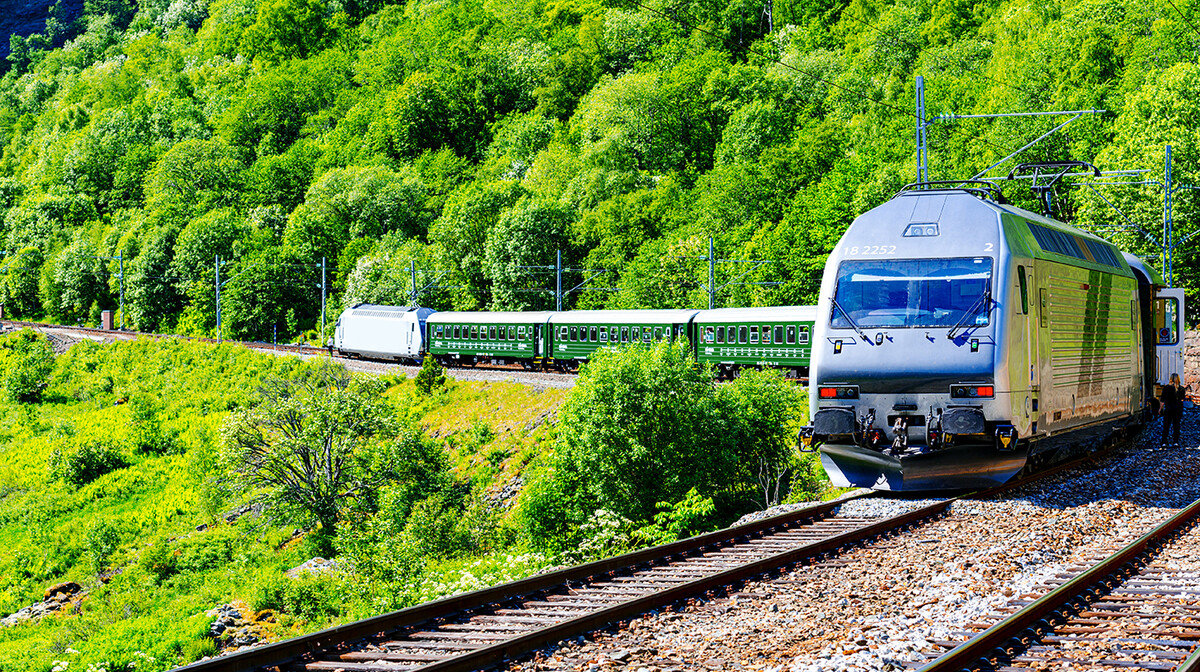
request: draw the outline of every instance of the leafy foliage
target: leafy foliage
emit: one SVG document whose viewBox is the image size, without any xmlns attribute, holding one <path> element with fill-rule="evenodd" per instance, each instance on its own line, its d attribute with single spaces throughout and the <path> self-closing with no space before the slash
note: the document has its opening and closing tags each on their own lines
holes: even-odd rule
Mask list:
<svg viewBox="0 0 1200 672">
<path fill-rule="evenodd" d="M 52 347 L 46 338 L 28 329 L 24 329 L 18 332 L 0 337 L 0 371 L 3 375 L 5 394 L 14 401 L 26 403 L 39 401 L 49 382 L 49 378 L 54 366 L 54 356 Z"/>
<path fill-rule="evenodd" d="M 319 524 L 326 536 L 335 536 L 339 518 L 363 500 L 373 500 L 379 488 L 394 472 L 393 457 L 378 446 L 397 432 L 385 402 L 380 398 L 381 388 L 376 379 L 354 379 L 341 365 L 325 364 L 297 380 L 270 380 L 260 389 L 265 403 L 257 408 L 233 415 L 222 428 L 225 463 L 246 491 L 264 490 L 274 510 L 300 524 Z"/>
<path fill-rule="evenodd" d="M 605 270 L 567 298 L 567 308 L 703 307 L 708 237 L 720 258 L 769 260 L 720 292 L 721 306 L 813 304 L 826 256 L 855 215 L 889 197 L 916 174 L 911 115 L 915 75 L 927 78 L 929 115 L 1100 108 L 1020 154 L 1015 160 L 1085 158 L 1106 169 L 1141 169 L 1161 183 L 1163 145 L 1172 144 L 1176 182 L 1196 183 L 1194 32 L 1185 19 L 1192 5 L 1159 16 L 1128 0 L 883 3 L 787 2 L 771 4 L 772 33 L 760 4 L 687 1 L 664 12 L 601 1 L 400 4 L 378 0 L 86 0 L 82 18 L 73 25 L 58 8 L 41 33 L 13 40 L 8 70 L 0 80 L 0 298 L 8 315 L 87 323 L 117 304 L 112 256 L 126 259 L 127 322 L 139 328 L 212 335 L 215 328 L 214 256 L 227 260 L 226 278 L 254 265 L 223 321 L 232 335 L 289 340 L 314 330 L 321 318 L 314 278 L 298 271 L 327 262 L 333 310 L 361 299 L 389 301 L 411 263 L 428 289 L 417 300 L 437 309 L 543 308 L 550 304 L 554 258 L 560 250 L 569 267 Z M 1059 213 L 1149 259 L 1159 258 L 1162 189 L 1150 185 L 1064 192 Z M 928 127 L 933 178 L 972 176 L 1049 129 L 1044 117 L 941 121 Z M 1198 192 L 1182 190 L 1172 199 L 1179 239 L 1195 231 Z M 1177 277 L 1191 290 L 1198 258 L 1187 244 L 1176 249 Z M 716 285 L 727 285 L 747 267 L 718 263 Z M 1033 196 L 1009 186 L 1010 199 L 1036 210 Z M 564 280 L 574 287 L 591 274 L 568 271 Z"/>
</svg>

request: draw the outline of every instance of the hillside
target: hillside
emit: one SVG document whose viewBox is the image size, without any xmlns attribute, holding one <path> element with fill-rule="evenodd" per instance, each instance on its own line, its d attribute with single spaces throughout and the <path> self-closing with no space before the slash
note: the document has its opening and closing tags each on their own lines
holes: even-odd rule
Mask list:
<svg viewBox="0 0 1200 672">
<path fill-rule="evenodd" d="M 715 238 L 717 258 L 768 260 L 739 279 L 746 264 L 717 264 L 720 306 L 813 303 L 824 256 L 854 216 L 916 178 L 914 76 L 925 76 L 929 115 L 1097 109 L 1019 156 L 1021 160 L 1076 158 L 1162 180 L 1164 144 L 1173 144 L 1175 180 L 1195 179 L 1200 91 L 1196 0 L 999 0 L 756 2 L 563 0 L 522 2 L 341 0 L 108 0 L 91 2 L 62 49 L 26 48 L 0 82 L 1 301 L 6 315 L 95 322 L 101 309 L 117 307 L 123 279 L 127 322 L 141 329 L 213 333 L 216 263 L 219 258 L 226 337 L 289 337 L 317 327 L 324 259 L 332 312 L 355 301 L 406 302 L 415 276 L 420 303 L 442 309 L 520 309 L 552 306 L 553 273 L 545 269 L 563 251 L 570 307 L 677 307 L 706 305 L 708 237 Z M 933 122 L 929 130 L 933 179 L 970 177 L 1066 119 L 1009 118 Z M 1061 203 L 1076 222 L 1152 259 L 1157 256 L 1163 192 L 1153 186 L 1071 190 Z M 1182 191 L 1173 200 L 1178 235 L 1195 230 L 1196 192 Z M 1176 278 L 1195 284 L 1194 257 L 1186 246 L 1177 251 Z M 1005 183 L 1009 195 L 1031 208 L 1034 203 L 1021 185 Z"/>
</svg>

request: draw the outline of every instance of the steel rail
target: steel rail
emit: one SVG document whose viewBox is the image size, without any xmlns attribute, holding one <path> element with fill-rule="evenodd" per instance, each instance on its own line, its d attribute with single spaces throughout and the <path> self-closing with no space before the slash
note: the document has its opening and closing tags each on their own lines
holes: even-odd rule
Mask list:
<svg viewBox="0 0 1200 672">
<path fill-rule="evenodd" d="M 1031 637 L 1044 634 L 1036 629 L 1048 630 L 1046 625 L 1038 625 L 1043 621 L 1060 620 L 1064 612 L 1092 601 L 1099 595 L 1095 589 L 1115 574 L 1128 571 L 1145 560 L 1144 553 L 1165 543 L 1175 534 L 1194 522 L 1200 513 L 1199 499 L 1144 535 L 1077 576 L 921 668 L 918 672 L 958 672 L 962 670 L 988 669 L 993 666 L 990 661 L 1000 656 L 1001 652 L 1012 654 L 1004 647 L 1023 648 Z M 1195 669 L 1200 663 L 1200 654 L 1194 652 L 1180 669 Z"/>
<path fill-rule="evenodd" d="M 433 620 L 476 610 L 575 582 L 633 568 L 674 556 L 697 552 L 744 538 L 753 537 L 773 529 L 785 528 L 825 516 L 845 501 L 874 495 L 868 491 L 842 500 L 817 504 L 744 525 L 724 529 L 702 535 L 500 585 L 445 598 L 256 648 L 176 668 L 181 671 L 196 672 L 218 670 L 234 672 L 283 663 L 317 651 L 328 650 L 331 646 L 417 625 Z"/>
<path fill-rule="evenodd" d="M 443 599 L 291 639 L 178 668 L 178 672 L 237 672 L 290 663 L 314 654 L 335 654 L 338 646 L 411 628 L 447 617 L 461 615 L 579 581 L 709 549 L 823 517 L 845 501 L 874 494 L 862 493 L 839 501 L 818 504 L 742 526 L 738 526 L 511 583 Z M 990 497 L 1081 465 L 1109 451 L 1087 455 L 991 489 L 950 498 L 895 517 L 889 518 L 778 553 L 692 581 L 646 595 L 420 667 L 421 672 L 458 672 L 488 667 L 558 641 L 589 632 L 699 594 L 738 583 L 866 540 L 943 515 L 955 502 L 966 497 Z"/>
</svg>

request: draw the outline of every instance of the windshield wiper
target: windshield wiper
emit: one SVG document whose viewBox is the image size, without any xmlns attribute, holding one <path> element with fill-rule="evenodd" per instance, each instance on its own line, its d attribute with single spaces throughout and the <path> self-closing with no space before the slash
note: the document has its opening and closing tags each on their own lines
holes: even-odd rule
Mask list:
<svg viewBox="0 0 1200 672">
<path fill-rule="evenodd" d="M 990 312 L 991 295 L 990 288 L 985 290 L 977 300 L 967 310 L 960 319 L 947 333 L 947 338 L 953 340 L 956 333 L 963 325 L 968 317 L 974 317 L 977 311 L 977 307 L 982 303 L 986 302 L 987 309 L 985 313 Z"/>
<path fill-rule="evenodd" d="M 832 305 L 836 308 L 841 311 L 849 324 L 863 340 L 869 343 L 871 342 L 868 337 L 856 323 L 849 314 L 837 301 L 835 297 L 831 297 Z"/>
</svg>

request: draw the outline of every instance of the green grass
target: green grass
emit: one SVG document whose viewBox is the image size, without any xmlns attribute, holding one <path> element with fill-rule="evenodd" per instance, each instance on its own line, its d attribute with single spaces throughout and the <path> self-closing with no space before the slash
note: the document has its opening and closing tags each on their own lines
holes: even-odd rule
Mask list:
<svg viewBox="0 0 1200 672">
<path fill-rule="evenodd" d="M 0 611 L 6 615 L 41 599 L 46 587 L 64 580 L 77 581 L 90 592 L 75 611 L 0 630 L 0 670 L 48 671 L 65 660 L 68 670 L 163 670 L 213 653 L 207 609 L 238 599 L 251 610 L 274 609 L 278 616 L 262 628 L 271 637 L 284 637 L 380 612 L 385 607 L 370 599 L 371 587 L 338 575 L 292 581 L 282 573 L 315 555 L 310 536 L 293 539 L 293 527 L 248 516 L 228 525 L 221 516 L 238 505 L 216 469 L 221 422 L 230 412 L 255 403 L 254 387 L 266 376 L 292 376 L 304 366 L 298 359 L 254 353 L 236 346 L 143 340 L 104 346 L 84 342 L 59 358 L 43 403 L 26 405 L 0 400 Z M 388 393 L 399 413 L 417 422 L 448 449 L 454 477 L 464 492 L 495 493 L 541 451 L 555 429 L 551 421 L 565 393 L 556 389 L 538 393 L 520 385 L 454 382 L 428 398 L 419 396 L 410 380 L 391 379 Z M 412 602 L 515 578 L 546 564 L 546 559 L 511 549 L 491 550 L 461 557 L 427 560 L 404 600 Z M 129 464 L 78 487 L 51 478 L 49 465 L 55 450 L 67 452 L 90 442 L 117 449 Z M 135 451 L 132 406 L 142 402 L 153 404 L 152 423 L 167 440 L 162 455 Z"/>
</svg>

